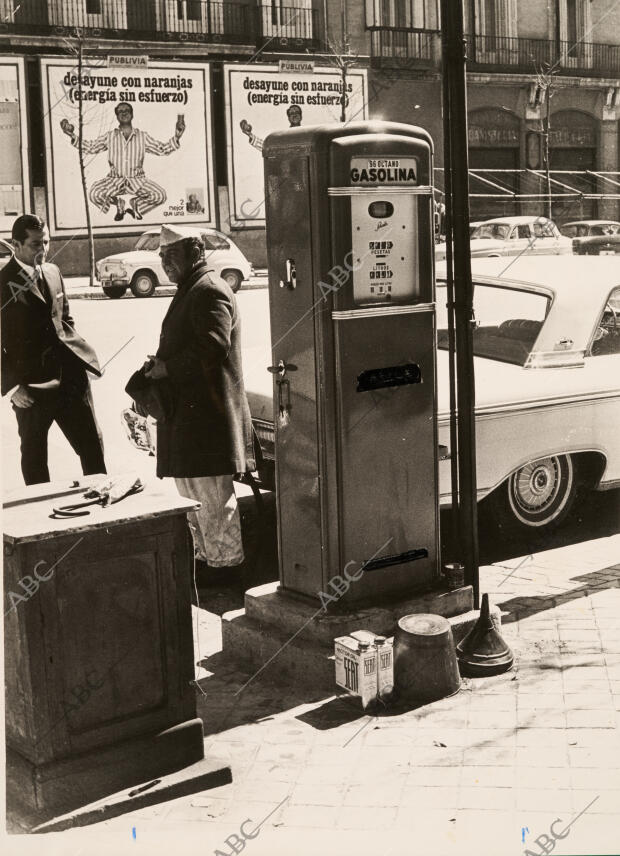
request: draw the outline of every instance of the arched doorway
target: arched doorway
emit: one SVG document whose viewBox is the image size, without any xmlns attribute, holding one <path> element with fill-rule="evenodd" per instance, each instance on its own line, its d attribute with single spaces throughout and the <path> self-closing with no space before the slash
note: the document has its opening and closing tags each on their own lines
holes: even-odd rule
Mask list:
<svg viewBox="0 0 620 856">
<path fill-rule="evenodd" d="M 552 114 L 550 120 L 550 165 L 552 170 L 569 170 L 582 172 L 586 170 L 597 170 L 597 121 L 592 115 L 576 110 L 562 110 Z M 596 218 L 598 209 L 597 201 L 584 199 L 567 199 L 554 202 L 553 209 L 554 219 L 559 223 L 575 220 Z M 596 181 L 580 175 L 557 175 L 556 178 L 585 193 L 596 192 Z M 564 191 L 556 185 L 558 192 Z"/>
<path fill-rule="evenodd" d="M 505 191 L 518 193 L 519 181 L 517 172 L 520 162 L 520 122 L 518 117 L 508 110 L 497 108 L 481 108 L 470 112 L 468 118 L 469 165 L 470 170 L 483 169 L 499 171 L 491 173 L 482 173 L 483 176 L 503 188 L 504 192 L 479 179 L 470 176 L 469 188 L 470 196 L 470 214 L 471 220 L 518 214 L 518 204 Z M 492 194 L 492 197 L 481 198 L 475 194 Z M 515 172 L 499 172 L 502 170 L 514 170 Z"/>
</svg>

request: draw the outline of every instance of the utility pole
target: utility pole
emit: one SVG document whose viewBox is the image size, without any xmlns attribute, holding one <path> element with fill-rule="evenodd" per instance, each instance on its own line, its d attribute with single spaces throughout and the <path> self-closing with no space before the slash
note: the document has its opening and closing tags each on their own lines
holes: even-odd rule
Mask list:
<svg viewBox="0 0 620 856">
<path fill-rule="evenodd" d="M 453 281 L 453 299 L 447 313 L 453 313 L 456 350 L 456 387 L 458 459 L 458 508 L 453 507 L 452 514 L 458 514 L 458 529 L 459 545 L 465 570 L 465 582 L 473 586 L 475 608 L 479 607 L 479 567 L 477 501 L 475 416 L 475 388 L 473 354 L 473 291 L 469 237 L 468 138 L 465 66 L 466 57 L 463 22 L 463 0 L 441 0 L 444 131 L 445 141 L 444 167 L 450 178 L 446 185 L 447 247 L 453 247 L 452 258 L 448 257 L 448 279 Z"/>
</svg>

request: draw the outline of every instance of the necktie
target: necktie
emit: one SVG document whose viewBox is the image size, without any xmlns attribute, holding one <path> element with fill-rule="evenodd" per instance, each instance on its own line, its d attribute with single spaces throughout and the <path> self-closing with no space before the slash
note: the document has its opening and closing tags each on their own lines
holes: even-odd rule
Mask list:
<svg viewBox="0 0 620 856">
<path fill-rule="evenodd" d="M 36 286 L 50 309 L 52 305 L 51 295 L 44 278 L 42 270 L 40 266 L 36 266 L 35 269 L 35 280 Z"/>
</svg>

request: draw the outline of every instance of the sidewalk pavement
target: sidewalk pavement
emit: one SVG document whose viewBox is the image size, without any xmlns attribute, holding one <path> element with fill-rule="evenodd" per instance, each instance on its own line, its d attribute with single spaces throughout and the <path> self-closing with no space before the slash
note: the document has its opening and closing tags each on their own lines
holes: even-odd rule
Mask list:
<svg viewBox="0 0 620 856">
<path fill-rule="evenodd" d="M 222 659 L 219 614 L 226 606 L 212 593 L 200 609 L 194 609 L 198 714 L 204 721 L 206 754 L 232 764 L 233 784 L 151 807 L 90 827 L 51 835 L 63 837 L 62 846 L 88 844 L 88 853 L 135 852 L 136 843 L 162 854 L 196 845 L 202 854 L 244 852 L 251 856 L 330 854 L 365 856 L 472 854 L 616 854 L 620 853 L 620 622 L 620 534 L 481 568 L 481 588 L 502 611 L 502 634 L 515 653 L 515 666 L 508 674 L 484 679 L 464 679 L 461 691 L 453 697 L 410 711 L 371 717 L 363 714 L 356 698 L 322 695 L 268 684 Z"/>
<path fill-rule="evenodd" d="M 78 277 L 64 277 L 67 294 L 70 299 L 110 299 L 104 293 L 98 280 L 95 286 L 91 288 L 89 276 L 80 276 Z M 268 273 L 266 269 L 256 269 L 253 276 L 242 283 L 241 290 L 248 290 L 267 287 L 267 279 Z M 176 291 L 176 286 L 175 285 L 157 287 L 154 297 L 173 296 Z M 136 299 L 129 289 L 121 299 Z"/>
</svg>

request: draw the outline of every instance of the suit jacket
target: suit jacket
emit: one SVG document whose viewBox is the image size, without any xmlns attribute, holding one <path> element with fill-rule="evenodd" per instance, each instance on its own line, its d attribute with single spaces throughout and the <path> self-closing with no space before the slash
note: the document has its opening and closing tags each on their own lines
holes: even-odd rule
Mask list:
<svg viewBox="0 0 620 856">
<path fill-rule="evenodd" d="M 214 283 L 209 276 L 206 264 L 199 264 L 179 286 L 163 321 L 157 356 L 165 362 L 169 376 L 161 381 L 174 399 L 172 418 L 157 424 L 157 476 L 191 477 L 212 476 L 246 472 L 255 469 L 250 411 L 246 397 L 242 375 L 240 318 L 234 294 L 222 279 Z"/>
<path fill-rule="evenodd" d="M 95 351 L 75 330 L 61 274 L 55 265 L 47 263 L 42 264 L 43 280 L 41 284 L 44 294 L 39 294 L 36 287 L 28 283 L 26 272 L 13 257 L 0 272 L 2 353 L 1 391 L 3 396 L 16 385 L 25 385 L 35 390 L 59 388 L 63 380 L 75 382 L 76 378 L 83 377 L 86 386 L 84 369 L 99 377 L 101 372 Z"/>
</svg>

